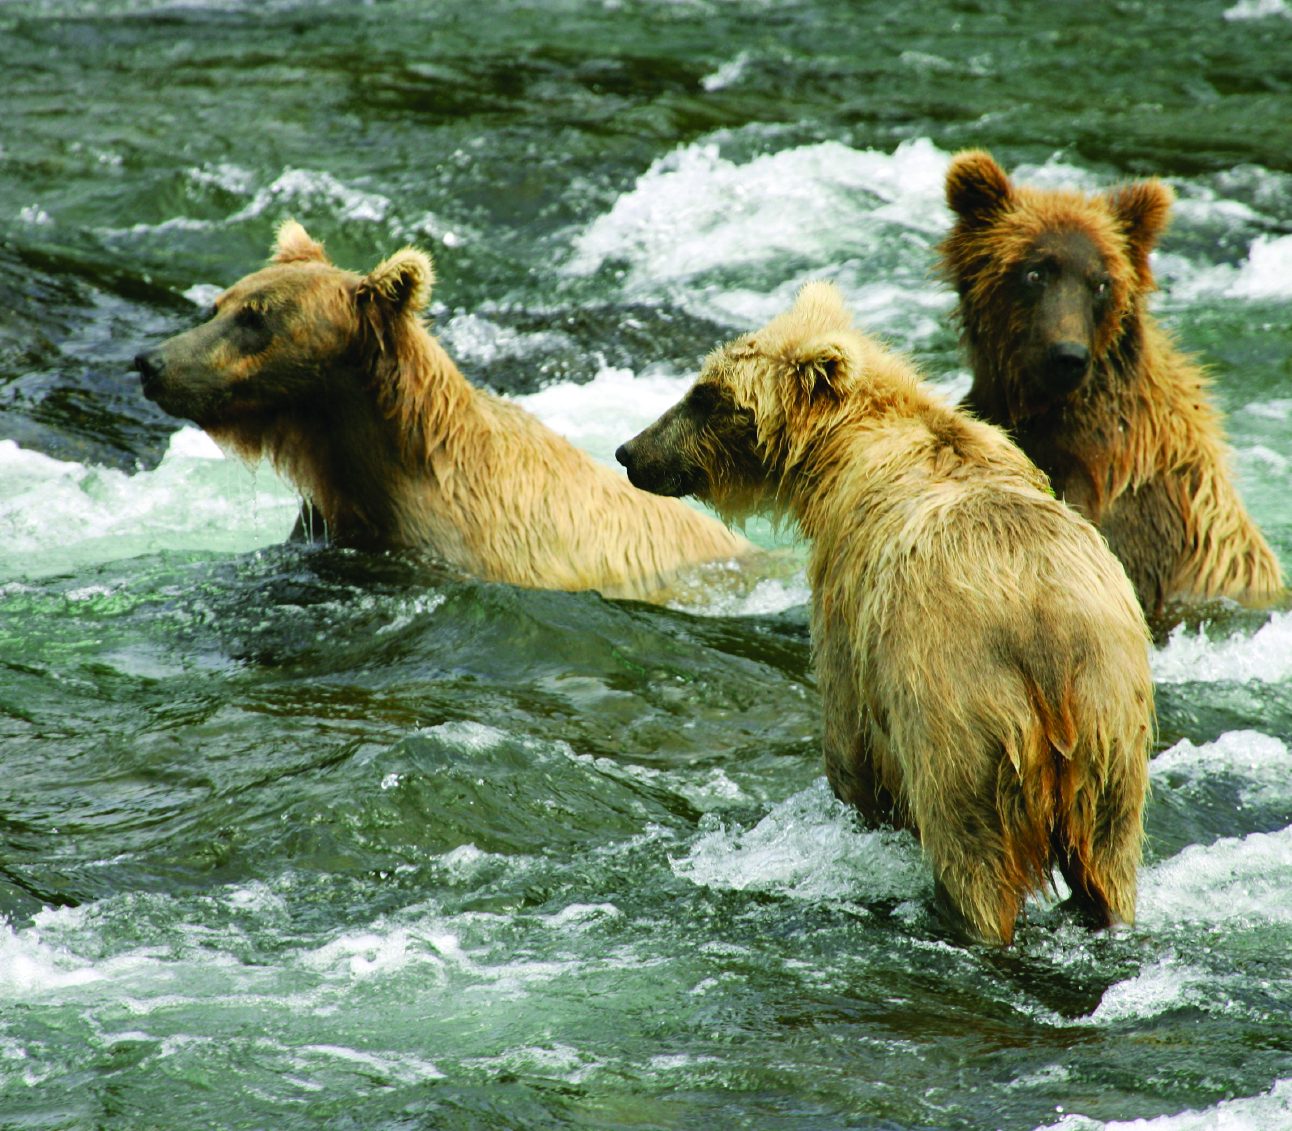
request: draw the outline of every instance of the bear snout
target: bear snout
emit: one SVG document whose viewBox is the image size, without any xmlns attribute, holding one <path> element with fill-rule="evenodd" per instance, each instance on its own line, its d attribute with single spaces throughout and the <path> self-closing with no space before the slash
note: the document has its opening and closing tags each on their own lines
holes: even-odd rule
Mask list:
<svg viewBox="0 0 1292 1131">
<path fill-rule="evenodd" d="M 636 440 L 630 440 L 620 445 L 615 452 L 615 458 L 625 469 L 630 483 L 638 489 L 657 493 L 652 477 L 644 472 L 642 461 L 638 459 L 633 446 Z"/>
<path fill-rule="evenodd" d="M 1067 394 L 1074 391 L 1080 386 L 1088 371 L 1091 358 L 1090 350 L 1085 344 L 1077 341 L 1060 341 L 1052 345 L 1048 350 L 1046 356 L 1046 368 L 1052 390 L 1062 394 Z"/>
<path fill-rule="evenodd" d="M 139 373 L 144 394 L 151 399 L 155 398 L 161 384 L 165 367 L 164 360 L 155 352 L 141 352 L 134 357 L 133 364 L 134 369 Z"/>
<path fill-rule="evenodd" d="M 664 496 L 678 497 L 692 492 L 695 486 L 673 461 L 659 458 L 657 452 L 651 453 L 648 445 L 646 455 L 641 450 L 641 442 L 649 430 L 622 444 L 615 452 L 615 458 L 626 470 L 629 481 L 637 489 Z"/>
</svg>

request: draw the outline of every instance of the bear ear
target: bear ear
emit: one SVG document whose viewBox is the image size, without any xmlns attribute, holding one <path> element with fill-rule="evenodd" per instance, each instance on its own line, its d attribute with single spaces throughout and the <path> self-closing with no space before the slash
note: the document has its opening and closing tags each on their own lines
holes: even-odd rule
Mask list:
<svg viewBox="0 0 1292 1131">
<path fill-rule="evenodd" d="M 834 402 L 841 400 L 849 387 L 855 364 L 854 356 L 846 340 L 838 334 L 825 334 L 800 342 L 786 357 L 792 376 L 792 394 L 805 407 L 820 403 L 824 399 Z"/>
<path fill-rule="evenodd" d="M 434 269 L 429 256 L 416 248 L 406 247 L 386 259 L 361 280 L 357 294 L 361 302 L 377 302 L 396 314 L 419 311 L 427 305 L 434 280 Z"/>
<path fill-rule="evenodd" d="M 293 219 L 287 219 L 278 228 L 272 253 L 272 261 L 280 264 L 313 261 L 325 263 L 329 262 L 322 244 L 311 238 L 301 224 Z"/>
<path fill-rule="evenodd" d="M 852 356 L 846 336 L 852 325 L 852 319 L 840 289 L 831 282 L 815 281 L 806 284 L 799 290 L 792 308 L 768 326 L 766 343 L 771 353 L 780 357 L 792 373 L 791 396 L 805 404 L 811 404 L 826 396 L 837 401 L 842 394 L 851 366 Z"/>
<path fill-rule="evenodd" d="M 1156 177 L 1111 189 L 1107 195 L 1109 206 L 1126 236 L 1132 260 L 1143 284 L 1151 285 L 1152 279 L 1148 261 L 1150 253 L 1167 224 L 1175 192 Z"/>
<path fill-rule="evenodd" d="M 946 176 L 946 199 L 949 206 L 962 220 L 972 225 L 986 222 L 1010 204 L 1014 193 L 1012 183 L 1004 171 L 985 150 L 968 150 L 955 156 L 949 166 Z"/>
<path fill-rule="evenodd" d="M 852 318 L 840 289 L 832 282 L 814 281 L 801 286 L 791 312 L 798 325 L 810 326 L 818 330 L 845 329 L 852 327 Z"/>
</svg>

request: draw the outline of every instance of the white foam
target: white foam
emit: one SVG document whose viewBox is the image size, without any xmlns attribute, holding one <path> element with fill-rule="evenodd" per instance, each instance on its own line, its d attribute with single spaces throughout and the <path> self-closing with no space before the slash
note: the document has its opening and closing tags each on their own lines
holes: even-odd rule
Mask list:
<svg viewBox="0 0 1292 1131">
<path fill-rule="evenodd" d="M 1201 924 L 1239 930 L 1271 925 L 1292 926 L 1292 827 L 1271 833 L 1255 833 L 1239 838 L 1224 838 L 1208 845 L 1190 845 L 1174 857 L 1145 869 L 1141 874 L 1137 924 L 1151 931 L 1177 929 L 1182 924 Z"/>
<path fill-rule="evenodd" d="M 1056 1123 L 1043 1125 L 1050 1131 L 1280 1131 L 1292 1127 L 1292 1079 L 1277 1080 L 1269 1092 L 1254 1096 L 1226 1100 L 1209 1109 L 1188 1110 L 1155 1118 L 1104 1122 L 1079 1114 L 1066 1115 Z"/>
<path fill-rule="evenodd" d="M 91 963 L 73 954 L 65 948 L 44 941 L 39 931 L 32 928 L 16 931 L 5 922 L 0 921 L 0 994 L 6 999 L 40 996 L 72 987 L 100 981 L 105 975 Z"/>
<path fill-rule="evenodd" d="M 542 331 L 526 333 L 500 325 L 478 313 L 457 314 L 435 327 L 435 333 L 440 342 L 465 372 L 469 372 L 475 367 L 489 366 L 501 356 L 512 355 L 526 356 L 538 349 L 571 348 L 574 342 L 568 335 L 559 331 Z M 487 380 L 487 374 L 478 373 L 478 380 Z"/>
<path fill-rule="evenodd" d="M 1177 774 L 1192 782 L 1200 782 L 1224 774 L 1238 778 L 1242 783 L 1239 794 L 1242 804 L 1275 804 L 1292 800 L 1292 751 L 1278 738 L 1253 730 L 1227 732 L 1213 742 L 1196 745 L 1186 738 L 1155 757 L 1151 764 L 1151 774 L 1155 782 Z"/>
<path fill-rule="evenodd" d="M 1248 299 L 1286 298 L 1292 295 L 1292 235 L 1273 237 L 1261 235 L 1252 242 L 1246 259 L 1225 292 L 1228 297 Z"/>
<path fill-rule="evenodd" d="M 1268 400 L 1252 402 L 1242 407 L 1241 412 L 1250 414 L 1259 418 L 1279 422 L 1286 422 L 1292 418 L 1292 398 L 1276 398 Z"/>
<path fill-rule="evenodd" d="M 1259 234 L 1251 238 L 1246 256 L 1240 264 L 1196 262 L 1173 252 L 1154 253 L 1154 269 L 1167 292 L 1173 306 L 1187 308 L 1192 304 L 1219 299 L 1234 299 L 1251 301 L 1284 299 L 1292 295 L 1292 236 L 1274 236 Z M 1218 229 L 1232 238 L 1243 237 L 1243 229 L 1264 221 L 1246 205 L 1206 197 L 1177 203 L 1176 210 L 1182 219 L 1192 216 L 1205 230 Z"/>
<path fill-rule="evenodd" d="M 294 1052 L 295 1067 L 304 1072 L 314 1068 L 319 1060 L 352 1064 L 366 1077 L 376 1074 L 399 1083 L 413 1084 L 426 1080 L 444 1078 L 444 1074 L 434 1063 L 410 1053 L 383 1052 L 379 1053 L 331 1044 L 314 1044 L 302 1046 Z"/>
<path fill-rule="evenodd" d="M 539 916 L 540 920 L 553 929 L 583 931 L 608 919 L 619 919 L 623 914 L 613 903 L 585 904 L 576 902 L 553 914 Z"/>
<path fill-rule="evenodd" d="M 571 442 L 607 465 L 622 471 L 613 457 L 614 449 L 653 421 L 684 396 L 694 377 L 655 372 L 636 375 L 629 369 L 603 366 L 589 383 L 555 382 L 535 393 L 514 397 L 515 401 Z"/>
<path fill-rule="evenodd" d="M 249 168 L 228 162 L 217 162 L 187 169 L 184 175 L 194 184 L 205 187 L 210 186 L 236 195 L 248 195 L 254 190 L 256 174 Z"/>
<path fill-rule="evenodd" d="M 342 220 L 379 222 L 385 220 L 391 210 L 391 201 L 383 195 L 349 186 L 325 171 L 292 168 L 288 167 L 270 184 L 256 191 L 251 200 L 227 220 L 232 223 L 258 217 L 271 209 L 288 213 L 322 211 L 331 218 Z"/>
<path fill-rule="evenodd" d="M 625 286 L 630 293 L 677 298 L 694 311 L 740 327 L 762 320 L 786 306 L 787 295 L 810 278 L 835 278 L 870 327 L 906 321 L 911 305 L 919 311 L 950 309 L 950 296 L 931 284 L 929 248 L 949 223 L 942 195 L 948 156 L 925 138 L 902 143 L 893 153 L 854 149 L 833 140 L 757 156 L 741 164 L 723 157 L 718 143 L 711 140 L 684 146 L 656 161 L 616 203 L 576 238 L 567 272 L 588 275 L 608 260 L 627 260 L 630 270 Z M 747 276 L 761 268 L 775 291 L 760 302 L 758 292 L 732 288 L 705 278 L 717 272 Z"/>
<path fill-rule="evenodd" d="M 84 993 L 120 992 L 123 987 L 167 979 L 168 973 L 158 951 L 147 946 L 102 956 L 98 953 L 101 928 L 93 905 L 75 908 L 44 908 L 33 916 L 31 925 L 17 930 L 0 918 L 0 1000 L 31 999 L 53 996 L 61 999 Z"/>
<path fill-rule="evenodd" d="M 854 813 L 833 797 L 823 777 L 807 789 L 778 804 L 751 829 L 729 826 L 709 815 L 702 819 L 700 833 L 685 856 L 670 860 L 675 874 L 703 887 L 770 892 L 810 901 L 903 898 L 922 892 L 929 884 L 916 841 L 907 835 L 890 831 L 864 831 L 858 828 Z"/>
<path fill-rule="evenodd" d="M 1208 639 L 1201 629 L 1194 630 L 1182 625 L 1175 627 L 1164 646 L 1152 652 L 1152 670 L 1155 681 L 1166 684 L 1194 682 L 1281 682 L 1292 676 L 1292 613 L 1277 612 L 1253 634 L 1234 633 L 1226 639 L 1215 641 Z"/>
<path fill-rule="evenodd" d="M 161 550 L 207 550 L 239 552 L 284 539 L 300 507 L 293 490 L 266 467 L 253 471 L 237 460 L 228 460 L 200 429 L 183 428 L 173 436 L 165 456 L 155 469 L 130 475 L 115 469 L 62 461 L 20 447 L 11 440 L 0 441 L 0 578 L 44 575 L 88 563 L 115 560 Z"/>
<path fill-rule="evenodd" d="M 495 1056 L 469 1058 L 462 1062 L 467 1067 L 486 1070 L 490 1078 L 518 1073 L 560 1079 L 572 1084 L 581 1084 L 593 1073 L 605 1065 L 605 1061 L 575 1047 L 560 1043 L 544 1046 L 526 1046 L 511 1048 Z"/>
<path fill-rule="evenodd" d="M 1228 21 L 1240 21 L 1262 19 L 1272 17 L 1280 17 L 1292 19 L 1292 10 L 1285 0 L 1238 0 L 1240 1 L 1223 12 L 1223 18 Z"/>
<path fill-rule="evenodd" d="M 302 955 L 299 960 L 304 967 L 336 977 L 363 979 L 388 975 L 416 964 L 422 977 L 433 976 L 443 971 L 448 963 L 456 964 L 461 955 L 455 936 L 442 936 L 433 932 L 409 927 L 379 925 L 374 929 L 343 934 L 329 942 Z"/>
<path fill-rule="evenodd" d="M 452 720 L 434 726 L 419 728 L 417 734 L 436 739 L 465 752 L 485 752 L 497 749 L 507 742 L 511 736 L 506 731 L 481 723 L 469 720 Z"/>
<path fill-rule="evenodd" d="M 1129 1019 L 1152 1017 L 1182 1006 L 1204 1004 L 1214 984 L 1214 979 L 1207 972 L 1180 962 L 1174 954 L 1168 954 L 1129 979 L 1111 986 L 1105 991 L 1100 1004 L 1091 1016 L 1092 1022 L 1107 1024 Z"/>
<path fill-rule="evenodd" d="M 751 591 L 730 597 L 719 591 L 707 598 L 700 611 L 719 616 L 754 616 L 778 614 L 808 604 L 811 599 L 811 591 L 805 573 L 800 572 L 788 579 L 764 579 L 757 582 Z"/>
<path fill-rule="evenodd" d="M 702 77 L 700 81 L 703 89 L 710 92 L 724 89 L 739 83 L 749 68 L 750 52 L 742 51 L 734 58 L 723 63 L 713 72 Z"/>
<path fill-rule="evenodd" d="M 795 290 L 811 277 L 838 282 L 864 328 L 898 335 L 907 348 L 944 329 L 953 298 L 934 273 L 934 244 L 951 223 L 942 195 L 949 156 L 926 138 L 904 142 L 890 153 L 822 142 L 736 160 L 723 156 L 723 145 L 737 135 L 722 134 L 681 147 L 654 162 L 613 205 L 575 237 L 566 272 L 588 275 L 608 261 L 628 263 L 624 287 L 630 296 L 670 299 L 698 314 L 742 329 L 760 323 L 784 308 Z M 1169 250 L 1153 254 L 1154 266 L 1174 304 L 1212 298 L 1271 299 L 1292 294 L 1292 237 L 1263 234 L 1278 212 L 1280 175 L 1252 166 L 1233 171 L 1234 183 L 1182 185 L 1174 213 L 1176 226 L 1210 236 L 1208 247 L 1249 240 L 1247 258 L 1241 265 L 1200 261 Z M 1108 180 L 1070 162 L 1061 151 L 1040 164 L 1018 166 L 1012 174 L 1021 184 L 1095 192 L 1108 187 Z M 749 62 L 738 57 L 704 80 L 715 89 L 738 79 Z M 1251 195 L 1258 204 L 1270 197 L 1267 213 L 1227 194 Z"/>
</svg>

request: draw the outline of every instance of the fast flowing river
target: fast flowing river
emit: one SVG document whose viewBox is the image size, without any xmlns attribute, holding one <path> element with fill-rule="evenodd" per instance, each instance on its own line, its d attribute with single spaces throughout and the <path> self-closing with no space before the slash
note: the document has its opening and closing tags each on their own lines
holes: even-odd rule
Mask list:
<svg viewBox="0 0 1292 1131">
<path fill-rule="evenodd" d="M 983 145 L 1026 181 L 1100 188 L 1132 175 L 1163 175 L 1180 199 L 1156 261 L 1159 317 L 1212 368 L 1245 497 L 1288 568 L 1292 558 L 1292 11 L 1285 0 L 1086 3 L 608 0 L 387 2 L 28 0 L 0 4 L 0 1128 L 466 1129 L 1231 1128 L 1292 1128 L 1292 612 L 1224 614 L 1183 626 L 1153 650 L 1160 713 L 1139 923 L 1116 935 L 1088 935 L 1036 902 L 1009 951 L 956 945 L 932 916 L 930 881 L 911 837 L 861 828 L 824 786 L 801 571 L 669 609 L 467 582 L 422 559 L 282 546 L 298 504 L 270 468 L 248 469 L 143 399 L 128 361 L 139 349 L 191 324 L 214 292 L 262 263 L 278 221 L 294 215 L 355 270 L 412 241 L 435 256 L 434 328 L 471 378 L 520 401 L 601 459 L 675 399 L 712 345 L 782 309 L 803 280 L 837 280 L 865 327 L 913 354 L 951 397 L 968 387 L 933 249 L 949 223 L 940 182 L 953 151 Z"/>
</svg>

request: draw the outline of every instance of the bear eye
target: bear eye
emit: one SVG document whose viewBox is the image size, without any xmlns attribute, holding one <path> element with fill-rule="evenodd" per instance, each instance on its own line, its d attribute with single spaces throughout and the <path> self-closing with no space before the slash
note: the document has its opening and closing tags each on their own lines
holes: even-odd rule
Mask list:
<svg viewBox="0 0 1292 1131">
<path fill-rule="evenodd" d="M 1039 268 L 1032 268 L 1027 270 L 1024 277 L 1026 283 L 1032 286 L 1040 285 L 1042 278 L 1042 274 Z"/>
<path fill-rule="evenodd" d="M 1096 281 L 1095 286 L 1095 293 L 1097 298 L 1106 298 L 1109 292 L 1110 286 L 1108 279 L 1101 279 Z"/>
<path fill-rule="evenodd" d="M 243 307 L 237 313 L 234 320 L 236 325 L 242 328 L 255 331 L 263 330 L 266 326 L 264 313 L 253 307 Z"/>
</svg>

